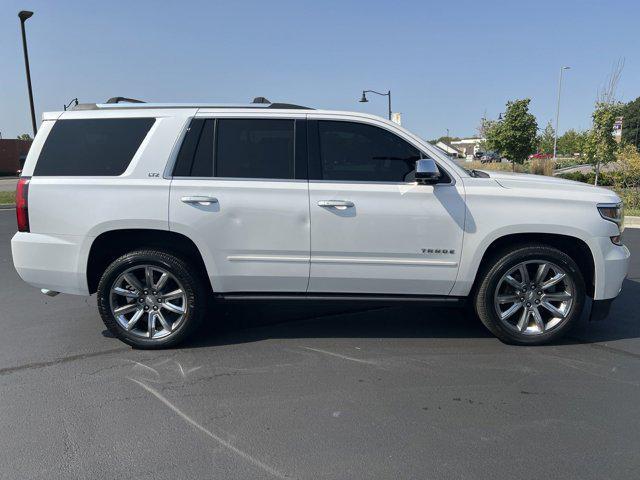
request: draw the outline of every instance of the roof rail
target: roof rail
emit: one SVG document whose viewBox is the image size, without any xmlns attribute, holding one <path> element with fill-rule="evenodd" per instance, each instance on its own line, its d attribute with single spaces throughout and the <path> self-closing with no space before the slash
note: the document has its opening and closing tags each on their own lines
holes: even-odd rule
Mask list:
<svg viewBox="0 0 640 480">
<path fill-rule="evenodd" d="M 282 103 L 271 103 L 268 108 L 275 109 L 290 109 L 309 110 L 314 110 L 313 108 L 294 104 Z"/>
<path fill-rule="evenodd" d="M 283 103 L 273 103 L 265 97 L 255 97 L 252 102 L 252 104 L 266 104 L 270 105 L 266 108 L 281 109 L 299 109 L 312 110 L 312 108 L 293 104 Z"/>
<path fill-rule="evenodd" d="M 144 103 L 146 102 L 140 100 L 124 97 L 110 97 L 106 102 L 107 104 L 128 103 Z"/>
<path fill-rule="evenodd" d="M 284 109 L 313 110 L 313 108 L 293 104 L 283 103 L 272 103 L 264 97 L 255 97 L 252 103 L 246 104 L 203 103 L 147 103 L 140 100 L 123 97 L 112 97 L 102 104 L 90 103 L 82 103 L 74 106 L 71 110 L 90 110 L 113 109 L 130 109 L 169 108 L 238 108 L 261 109 Z"/>
</svg>

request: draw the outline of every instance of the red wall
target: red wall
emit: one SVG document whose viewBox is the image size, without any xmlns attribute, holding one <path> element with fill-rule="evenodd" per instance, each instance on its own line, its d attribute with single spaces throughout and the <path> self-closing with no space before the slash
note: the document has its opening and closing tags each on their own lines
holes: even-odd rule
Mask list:
<svg viewBox="0 0 640 480">
<path fill-rule="evenodd" d="M 0 139 L 0 175 L 15 175 L 17 170 L 21 169 L 20 160 L 21 156 L 24 158 L 29 150 L 32 140 Z"/>
</svg>

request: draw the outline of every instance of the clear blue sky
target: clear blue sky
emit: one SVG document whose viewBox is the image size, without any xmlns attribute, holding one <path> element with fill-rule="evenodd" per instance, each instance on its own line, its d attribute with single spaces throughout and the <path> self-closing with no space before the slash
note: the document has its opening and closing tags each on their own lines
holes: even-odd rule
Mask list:
<svg viewBox="0 0 640 480">
<path fill-rule="evenodd" d="M 356 103 L 362 89 L 392 90 L 394 111 L 403 112 L 403 125 L 428 140 L 445 134 L 447 127 L 454 136 L 472 135 L 484 113 L 495 119 L 508 99 L 529 97 L 541 127 L 554 116 L 559 66 L 572 65 L 565 78 L 560 128 L 588 128 L 595 95 L 617 59 L 625 56 L 626 64 L 618 89 L 618 97 L 624 101 L 640 96 L 640 1 L 632 0 L 422 1 L 174 1 L 61 1 L 3 0 L 0 4 L 0 131 L 5 139 L 31 130 L 17 11 L 27 8 L 36 12 L 27 25 L 37 115 L 46 110 L 58 110 L 74 96 L 85 102 L 103 101 L 112 96 L 127 96 L 153 101 L 200 101 L 243 102 L 261 94 L 274 101 L 287 101 L 320 108 L 357 110 L 386 115 L 386 98 L 373 96 L 368 104 Z"/>
</svg>

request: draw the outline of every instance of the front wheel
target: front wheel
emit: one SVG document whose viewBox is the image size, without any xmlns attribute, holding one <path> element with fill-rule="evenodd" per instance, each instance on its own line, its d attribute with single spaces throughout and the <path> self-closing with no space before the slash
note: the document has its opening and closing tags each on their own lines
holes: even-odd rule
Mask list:
<svg viewBox="0 0 640 480">
<path fill-rule="evenodd" d="M 115 260 L 105 271 L 98 285 L 98 308 L 104 323 L 110 332 L 124 342 L 137 348 L 161 348 L 176 345 L 193 332 L 203 316 L 206 302 L 206 293 L 203 280 L 180 258 L 164 251 L 150 250 L 138 250 L 126 254 Z"/>
<path fill-rule="evenodd" d="M 476 311 L 484 325 L 501 340 L 509 343 L 525 345 L 535 345 L 547 343 L 557 339 L 566 333 L 581 315 L 585 299 L 585 288 L 583 276 L 573 259 L 558 249 L 544 245 L 533 244 L 521 246 L 498 255 L 492 266 L 481 279 L 474 302 Z"/>
</svg>

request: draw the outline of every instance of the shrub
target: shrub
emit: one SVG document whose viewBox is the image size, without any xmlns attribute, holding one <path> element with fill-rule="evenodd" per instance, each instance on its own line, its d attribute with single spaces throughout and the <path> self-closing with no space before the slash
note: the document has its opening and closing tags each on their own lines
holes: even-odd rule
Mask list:
<svg viewBox="0 0 640 480">
<path fill-rule="evenodd" d="M 466 162 L 462 163 L 463 167 L 468 169 L 487 170 L 502 171 L 506 171 L 510 172 L 513 171 L 513 167 L 511 163 L 499 162 L 483 163 L 479 161 L 474 161 L 472 162 Z M 524 165 L 519 164 L 515 164 L 515 172 L 522 173 L 526 173 L 527 171 Z"/>
<path fill-rule="evenodd" d="M 555 169 L 555 161 L 548 159 L 531 159 L 528 165 L 529 173 L 540 175 L 552 176 Z"/>
<path fill-rule="evenodd" d="M 593 185 L 595 181 L 595 172 L 591 171 L 587 173 L 579 172 L 562 173 L 558 175 L 559 178 L 563 178 Z M 611 172 L 601 172 L 599 178 L 598 186 L 613 186 L 615 183 L 615 173 Z"/>
</svg>

